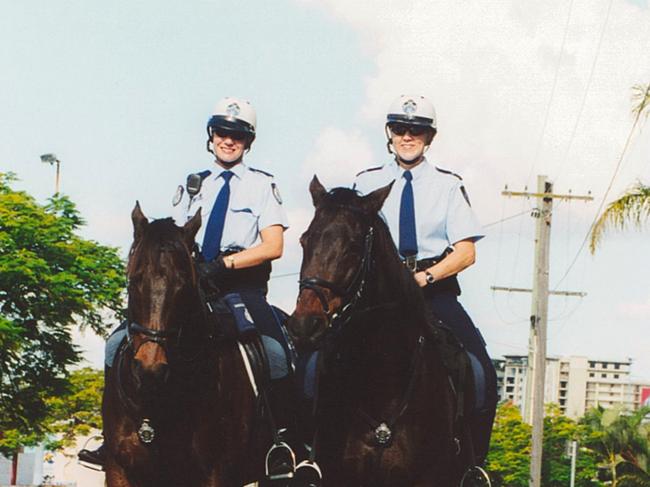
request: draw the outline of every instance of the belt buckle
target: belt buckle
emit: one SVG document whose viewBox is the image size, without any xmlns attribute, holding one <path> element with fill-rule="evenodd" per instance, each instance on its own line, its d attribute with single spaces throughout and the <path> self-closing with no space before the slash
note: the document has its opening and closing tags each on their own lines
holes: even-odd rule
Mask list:
<svg viewBox="0 0 650 487">
<path fill-rule="evenodd" d="M 410 255 L 412 256 L 407 256 L 404 261 L 404 265 L 412 272 L 416 272 L 417 270 L 417 260 L 416 255 Z"/>
</svg>

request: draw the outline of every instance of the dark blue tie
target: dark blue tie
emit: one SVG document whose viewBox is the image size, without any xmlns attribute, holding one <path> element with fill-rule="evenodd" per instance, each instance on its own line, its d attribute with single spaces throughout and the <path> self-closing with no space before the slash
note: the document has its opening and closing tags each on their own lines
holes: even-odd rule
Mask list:
<svg viewBox="0 0 650 487">
<path fill-rule="evenodd" d="M 224 178 L 224 183 L 217 196 L 208 221 L 204 237 L 202 248 L 203 255 L 206 261 L 211 261 L 219 254 L 221 245 L 226 213 L 228 206 L 230 194 L 230 188 L 229 184 L 230 180 L 234 174 L 232 171 L 226 170 L 219 175 Z"/>
<path fill-rule="evenodd" d="M 399 251 L 402 257 L 414 256 L 418 252 L 417 245 L 413 189 L 411 182 L 413 178 L 411 171 L 407 170 L 402 174 L 406 181 L 402 192 L 400 208 L 399 227 Z"/>
</svg>

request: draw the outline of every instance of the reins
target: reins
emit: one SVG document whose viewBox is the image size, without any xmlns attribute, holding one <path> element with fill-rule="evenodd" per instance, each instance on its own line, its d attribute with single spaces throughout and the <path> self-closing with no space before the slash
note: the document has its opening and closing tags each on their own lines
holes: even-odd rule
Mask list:
<svg viewBox="0 0 650 487">
<path fill-rule="evenodd" d="M 314 276 L 304 278 L 299 281 L 300 293 L 306 289 L 313 291 L 320 302 L 328 319 L 327 338 L 331 343 L 339 338 L 344 328 L 354 317 L 379 311 L 399 307 L 399 301 L 391 301 L 360 308 L 359 303 L 363 300 L 367 282 L 374 263 L 372 255 L 375 233 L 374 227 L 371 223 L 364 239 L 364 251 L 359 264 L 353 278 L 345 289 L 333 282 Z M 403 416 L 407 409 L 416 384 L 417 373 L 423 359 L 423 351 L 426 341 L 424 335 L 420 335 L 418 339 L 409 370 L 407 386 L 396 410 L 384 421 L 377 420 L 361 409 L 357 409 L 357 414 L 374 432 L 376 444 L 379 450 L 376 460 L 375 471 L 379 472 L 384 451 L 389 447 L 394 437 L 394 430 L 399 419 Z M 328 290 L 342 298 L 344 304 L 337 313 L 331 311 L 324 289 Z M 317 445 L 320 432 L 317 425 L 313 437 L 308 462 L 315 465 Z M 324 353 L 320 353 L 316 370 L 316 379 L 318 382 L 323 367 Z M 319 404 L 318 385 L 314 398 L 313 414 L 316 416 Z M 363 214 L 360 210 L 349 206 L 344 207 Z"/>
</svg>

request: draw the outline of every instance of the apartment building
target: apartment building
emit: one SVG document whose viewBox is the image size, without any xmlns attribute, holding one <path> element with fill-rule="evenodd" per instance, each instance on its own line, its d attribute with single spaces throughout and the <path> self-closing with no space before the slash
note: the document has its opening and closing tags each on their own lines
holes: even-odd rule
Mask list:
<svg viewBox="0 0 650 487">
<path fill-rule="evenodd" d="M 622 404 L 631 409 L 637 409 L 645 397 L 648 385 L 638 384 L 631 381 L 630 376 L 631 360 L 614 360 L 590 359 L 586 357 L 572 356 L 568 357 L 547 357 L 546 370 L 545 403 L 557 403 L 563 413 L 572 418 L 579 418 L 590 408 L 600 405 L 606 408 L 618 404 Z M 526 398 L 527 365 L 528 357 L 519 355 L 505 356 L 503 381 L 500 397 L 504 400 L 510 400 L 524 411 Z"/>
</svg>

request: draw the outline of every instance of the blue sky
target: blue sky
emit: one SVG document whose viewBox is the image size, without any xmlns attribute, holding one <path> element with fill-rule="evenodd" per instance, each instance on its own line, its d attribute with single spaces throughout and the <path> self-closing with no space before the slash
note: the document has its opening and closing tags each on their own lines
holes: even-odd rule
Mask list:
<svg viewBox="0 0 650 487">
<path fill-rule="evenodd" d="M 54 170 L 38 161 L 40 153 L 55 152 L 62 161 L 62 190 L 76 202 L 88 223 L 83 235 L 127 250 L 131 236 L 129 213 L 137 198 L 149 216 L 166 217 L 176 187 L 188 173 L 211 166 L 205 147 L 205 124 L 216 101 L 226 94 L 248 98 L 258 110 L 259 135 L 246 162 L 275 174 L 291 221 L 284 258 L 275 264 L 276 275 L 297 271 L 301 257 L 296 241 L 312 215 L 306 185 L 315 171 L 328 186 L 347 184 L 358 169 L 388 160 L 383 139 L 383 113 L 391 99 L 405 91 L 430 96 L 438 112 L 439 134 L 428 155 L 433 162 L 462 174 L 481 220 L 489 224 L 532 207 L 532 201 L 503 198 L 500 193 L 506 183 L 513 189 L 533 188 L 537 173 L 549 174 L 559 192 L 594 193 L 596 203 L 556 203 L 551 254 L 551 284 L 556 283 L 574 258 L 608 184 L 630 128 L 630 87 L 650 80 L 650 17 L 647 1 L 534 1 L 478 2 L 361 0 L 353 3 L 336 0 L 131 2 L 31 1 L 0 2 L 0 170 L 14 170 L 22 180 L 18 185 L 43 200 L 54 188 Z M 576 354 L 615 359 L 634 357 L 634 374 L 650 379 L 647 332 L 650 321 L 648 231 L 611 235 L 594 258 L 583 251 L 559 289 L 587 291 L 587 298 L 551 298 L 549 348 L 551 354 Z M 488 228 L 488 237 L 480 243 L 478 263 L 462 275 L 463 303 L 483 331 L 493 356 L 526 352 L 531 297 L 490 292 L 489 285 L 531 286 L 533 221 L 525 215 Z M 639 178 L 650 181 L 648 128 L 636 134 L 608 200 Z M 271 300 L 290 310 L 296 295 L 295 276 L 272 279 Z M 88 336 L 80 339 L 92 363 L 101 362 L 101 341 Z"/>
</svg>

